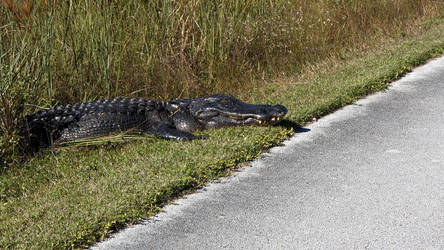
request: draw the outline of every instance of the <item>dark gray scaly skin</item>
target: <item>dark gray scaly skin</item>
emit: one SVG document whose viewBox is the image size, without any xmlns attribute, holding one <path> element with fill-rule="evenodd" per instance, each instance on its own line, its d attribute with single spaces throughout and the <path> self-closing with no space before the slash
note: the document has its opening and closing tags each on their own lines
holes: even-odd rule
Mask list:
<svg viewBox="0 0 444 250">
<path fill-rule="evenodd" d="M 71 105 L 57 107 L 45 110 L 41 110 L 25 117 L 23 129 L 24 136 L 27 145 L 33 148 L 37 148 L 50 145 L 54 142 L 65 142 L 85 138 L 101 136 L 131 129 L 136 129 L 148 134 L 154 134 L 164 139 L 171 140 L 188 140 L 204 138 L 206 136 L 196 136 L 191 133 L 195 131 L 210 128 L 217 128 L 229 126 L 250 125 L 266 125 L 278 123 L 288 111 L 283 105 L 257 105 L 244 103 L 229 95 L 216 94 L 207 97 L 191 99 L 179 99 L 167 101 L 156 101 L 139 98 L 119 98 L 93 101 Z"/>
</svg>

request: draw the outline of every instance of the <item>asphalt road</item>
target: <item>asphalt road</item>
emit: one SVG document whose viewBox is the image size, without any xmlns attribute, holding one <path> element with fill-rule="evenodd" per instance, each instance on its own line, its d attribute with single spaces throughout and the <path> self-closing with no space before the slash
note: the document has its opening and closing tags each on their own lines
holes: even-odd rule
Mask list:
<svg viewBox="0 0 444 250">
<path fill-rule="evenodd" d="M 371 96 L 321 119 L 307 127 L 311 131 L 298 133 L 281 147 L 277 147 L 233 176 L 211 184 L 202 190 L 166 207 L 164 212 L 153 218 L 126 229 L 94 247 L 100 249 L 291 249 L 299 248 L 332 249 L 444 249 L 444 57 L 418 68 L 396 83 L 386 91 Z"/>
</svg>

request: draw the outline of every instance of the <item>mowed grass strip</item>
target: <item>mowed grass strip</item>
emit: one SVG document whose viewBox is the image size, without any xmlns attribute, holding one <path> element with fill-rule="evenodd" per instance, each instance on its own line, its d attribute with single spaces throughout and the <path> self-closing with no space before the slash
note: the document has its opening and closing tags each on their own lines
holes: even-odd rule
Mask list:
<svg viewBox="0 0 444 250">
<path fill-rule="evenodd" d="M 108 144 L 106 138 L 99 145 L 87 146 L 76 145 L 48 150 L 35 157 L 20 168 L 9 169 L 0 176 L 0 248 L 85 248 L 125 225 L 156 213 L 161 205 L 210 181 L 228 174 L 242 163 L 258 157 L 265 150 L 278 144 L 292 133 L 294 128 L 354 101 L 361 96 L 386 88 L 388 83 L 444 51 L 444 21 L 436 18 L 433 22 L 423 23 L 429 30 L 414 37 L 388 43 L 376 49 L 353 53 L 345 60 L 334 60 L 313 66 L 303 78 L 280 80 L 267 84 L 265 88 L 255 91 L 251 99 L 255 102 L 280 103 L 288 107 L 289 112 L 282 126 L 268 127 L 242 127 L 203 131 L 211 135 L 209 139 L 186 142 L 170 142 L 151 137 L 136 140 L 123 137 Z"/>
</svg>

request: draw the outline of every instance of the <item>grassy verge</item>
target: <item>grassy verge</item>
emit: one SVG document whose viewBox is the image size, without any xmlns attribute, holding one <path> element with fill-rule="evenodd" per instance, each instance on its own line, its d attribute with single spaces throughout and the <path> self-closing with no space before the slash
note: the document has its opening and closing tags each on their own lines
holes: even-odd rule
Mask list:
<svg viewBox="0 0 444 250">
<path fill-rule="evenodd" d="M 444 19 L 436 19 L 419 25 L 428 29 L 411 37 L 383 42 L 376 48 L 349 52 L 336 59 L 329 59 L 309 67 L 297 78 L 277 79 L 254 91 L 250 100 L 254 102 L 280 103 L 288 107 L 289 113 L 282 126 L 270 127 L 242 127 L 205 131 L 212 136 L 206 140 L 179 143 L 163 141 L 153 137 L 139 138 L 113 138 L 114 142 L 91 146 L 76 145 L 45 151 L 19 168 L 7 169 L 0 177 L 0 248 L 56 248 L 85 247 L 100 239 L 124 225 L 154 214 L 162 204 L 209 181 L 228 174 L 241 163 L 258 157 L 264 150 L 279 143 L 293 133 L 293 128 L 354 101 L 361 96 L 386 88 L 390 82 L 433 57 L 442 54 L 444 50 Z"/>
</svg>

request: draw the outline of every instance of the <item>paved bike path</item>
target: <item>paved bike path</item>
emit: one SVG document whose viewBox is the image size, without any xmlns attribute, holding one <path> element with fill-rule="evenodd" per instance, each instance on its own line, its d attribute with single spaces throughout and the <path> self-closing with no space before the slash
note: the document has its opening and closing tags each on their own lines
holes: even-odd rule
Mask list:
<svg viewBox="0 0 444 250">
<path fill-rule="evenodd" d="M 297 133 L 281 147 L 274 148 L 260 159 L 235 174 L 165 207 L 165 212 L 122 231 L 94 247 L 100 249 L 260 249 L 280 248 L 377 249 L 383 248 L 396 249 L 444 249 L 444 58 L 439 58 L 417 69 L 392 85 L 388 90 L 365 98 L 317 121 L 307 127 L 311 131 Z"/>
</svg>

